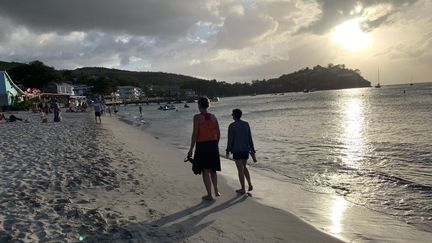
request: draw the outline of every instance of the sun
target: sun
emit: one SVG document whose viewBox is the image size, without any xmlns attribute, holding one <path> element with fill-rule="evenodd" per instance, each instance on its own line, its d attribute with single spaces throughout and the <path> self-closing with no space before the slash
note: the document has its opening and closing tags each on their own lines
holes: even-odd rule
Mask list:
<svg viewBox="0 0 432 243">
<path fill-rule="evenodd" d="M 348 50 L 355 52 L 363 51 L 370 47 L 372 41 L 370 33 L 363 32 L 360 26 L 360 19 L 356 18 L 345 22 L 335 27 L 335 28 L 332 34 L 332 40 Z"/>
</svg>

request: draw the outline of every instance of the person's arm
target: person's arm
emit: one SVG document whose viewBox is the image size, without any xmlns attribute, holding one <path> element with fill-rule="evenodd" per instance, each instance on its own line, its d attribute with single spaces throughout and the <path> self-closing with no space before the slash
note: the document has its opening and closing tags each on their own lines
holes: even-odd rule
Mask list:
<svg viewBox="0 0 432 243">
<path fill-rule="evenodd" d="M 249 124 L 247 124 L 249 136 L 250 151 L 253 153 L 256 153 L 254 146 L 253 140 L 250 127 Z"/>
<path fill-rule="evenodd" d="M 229 157 L 229 153 L 232 151 L 233 141 L 233 136 L 232 125 L 229 125 L 228 132 L 228 136 L 226 152 L 226 156 L 227 158 Z"/>
<path fill-rule="evenodd" d="M 254 146 L 253 140 L 250 127 L 249 124 L 247 124 L 249 136 L 250 152 L 251 157 L 253 161 L 254 162 L 256 163 L 257 162 L 256 153 Z"/>
<path fill-rule="evenodd" d="M 192 157 L 193 150 L 195 146 L 198 133 L 198 116 L 196 115 L 194 116 L 193 125 L 193 132 L 192 132 L 190 148 L 188 152 L 188 157 Z"/>
<path fill-rule="evenodd" d="M 217 118 L 213 115 L 216 126 L 217 132 L 217 141 L 219 144 L 220 136 L 220 129 Z"/>
</svg>

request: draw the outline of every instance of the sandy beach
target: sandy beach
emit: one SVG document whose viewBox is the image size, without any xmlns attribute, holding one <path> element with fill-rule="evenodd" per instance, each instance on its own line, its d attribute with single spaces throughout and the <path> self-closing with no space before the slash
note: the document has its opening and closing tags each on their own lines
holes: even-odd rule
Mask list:
<svg viewBox="0 0 432 243">
<path fill-rule="evenodd" d="M 31 242 L 241 242 L 338 242 L 339 240 L 320 231 L 293 215 L 278 209 L 262 205 L 250 197 L 237 195 L 232 187 L 228 186 L 223 177 L 218 177 L 222 196 L 213 202 L 204 202 L 200 199 L 204 192 L 201 177 L 192 173 L 190 164 L 183 162 L 183 153 L 136 128 L 114 118 L 103 117 L 102 125 L 96 125 L 91 114 L 63 114 L 64 120 L 60 123 L 41 124 L 37 115 L 28 113 L 19 113 L 21 117 L 29 119 L 28 123 L 21 122 L 0 124 L 2 153 L 0 153 L 0 242 L 16 241 Z"/>
</svg>

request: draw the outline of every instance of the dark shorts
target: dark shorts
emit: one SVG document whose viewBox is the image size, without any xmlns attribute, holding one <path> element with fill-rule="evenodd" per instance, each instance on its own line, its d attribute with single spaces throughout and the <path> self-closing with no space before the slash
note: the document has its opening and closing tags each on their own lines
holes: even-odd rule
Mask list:
<svg viewBox="0 0 432 243">
<path fill-rule="evenodd" d="M 98 117 L 102 116 L 101 115 L 101 112 L 95 112 L 95 116 Z"/>
<path fill-rule="evenodd" d="M 236 152 L 234 153 L 233 154 L 233 159 L 236 160 L 247 160 L 249 157 L 249 152 Z"/>
<path fill-rule="evenodd" d="M 220 158 L 218 147 L 218 142 L 216 141 L 207 141 L 205 142 L 197 142 L 194 157 L 194 166 L 196 167 L 197 171 L 202 171 L 202 169 L 208 169 L 214 171 L 221 171 Z"/>
</svg>

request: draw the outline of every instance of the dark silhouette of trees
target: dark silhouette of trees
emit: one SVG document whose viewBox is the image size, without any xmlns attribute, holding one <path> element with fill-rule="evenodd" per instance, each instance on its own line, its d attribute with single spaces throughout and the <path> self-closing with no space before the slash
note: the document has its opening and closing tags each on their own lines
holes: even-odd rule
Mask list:
<svg viewBox="0 0 432 243">
<path fill-rule="evenodd" d="M 35 87 L 40 89 L 47 85 L 48 83 L 61 80 L 61 76 L 58 71 L 51 67 L 46 66 L 40 61 L 34 61 L 27 64 L 21 65 L 11 68 L 8 72 L 14 81 L 16 81 L 25 87 Z"/>
<path fill-rule="evenodd" d="M 115 80 L 105 77 L 98 77 L 98 78 L 90 80 L 88 83 L 92 88 L 92 92 L 95 94 L 104 95 L 108 95 L 116 91 L 117 90 L 117 86 L 119 86 L 119 83 Z"/>
</svg>

